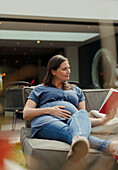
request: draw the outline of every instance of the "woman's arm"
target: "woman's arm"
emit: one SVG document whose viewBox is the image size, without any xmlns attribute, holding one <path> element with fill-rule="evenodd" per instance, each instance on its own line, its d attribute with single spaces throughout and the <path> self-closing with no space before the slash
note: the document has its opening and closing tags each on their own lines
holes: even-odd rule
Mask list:
<svg viewBox="0 0 118 170">
<path fill-rule="evenodd" d="M 78 106 L 78 110 L 82 110 L 81 109 L 85 110 L 86 109 L 85 106 L 85 100 L 81 101 L 83 102 L 79 102 Z"/>
<path fill-rule="evenodd" d="M 93 127 L 104 124 L 105 122 L 104 118 L 91 118 L 90 116 L 91 126 Z"/>
<path fill-rule="evenodd" d="M 25 105 L 23 112 L 23 118 L 27 120 L 33 119 L 34 118 L 43 114 L 46 114 L 47 109 L 41 108 L 43 109 L 40 109 L 36 108 L 36 104 L 37 105 L 33 100 L 29 99 L 28 99 Z"/>
<path fill-rule="evenodd" d="M 91 118 L 90 116 L 91 126 L 94 127 L 99 125 L 103 125 L 104 124 L 113 118 L 113 115 L 109 115 L 103 118 Z M 85 100 L 84 100 L 78 104 L 78 110 L 83 109 L 85 110 L 86 109 L 85 104 Z"/>
<path fill-rule="evenodd" d="M 90 119 L 92 127 L 96 127 L 95 126 L 106 124 L 105 123 L 114 118 L 114 114 L 110 114 L 108 115 L 107 115 L 103 118 L 104 117 L 100 118 L 91 118 L 90 116 Z"/>
<path fill-rule="evenodd" d="M 33 101 L 34 100 L 28 99 L 24 108 L 23 113 L 23 118 L 27 120 L 30 120 L 38 116 L 47 114 L 63 118 L 67 119 L 70 118 L 70 114 L 72 114 L 68 111 L 63 109 L 65 107 L 63 106 L 56 106 L 52 107 L 40 108 L 36 108 L 37 104 Z"/>
</svg>

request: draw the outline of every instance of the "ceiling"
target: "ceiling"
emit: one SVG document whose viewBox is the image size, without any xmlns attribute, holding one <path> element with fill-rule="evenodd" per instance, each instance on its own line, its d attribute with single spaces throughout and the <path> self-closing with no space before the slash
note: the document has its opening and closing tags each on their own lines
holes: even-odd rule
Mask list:
<svg viewBox="0 0 118 170">
<path fill-rule="evenodd" d="M 17 30 L 24 31 L 41 31 L 48 32 L 46 31 L 55 32 L 63 32 L 68 33 L 66 32 L 77 33 L 99 33 L 99 29 L 98 26 L 94 25 L 90 26 L 91 25 L 85 25 L 73 24 L 49 23 L 43 23 L 25 22 L 16 22 L 6 21 L 2 21 L 0 25 L 0 30 Z M 0 40 L 0 48 L 1 46 L 8 47 L 6 46 L 12 47 L 16 46 L 17 47 L 37 47 L 37 44 L 33 41 L 21 41 L 23 42 L 19 44 L 19 46 L 15 43 L 18 41 L 14 41 Z M 64 47 L 69 45 L 70 46 L 78 46 L 82 44 L 84 43 L 77 41 L 79 42 L 64 42 L 62 45 L 62 42 L 57 42 L 59 41 L 53 42 L 49 42 L 45 41 L 40 43 L 40 47 Z"/>
<path fill-rule="evenodd" d="M 31 56 L 43 56 L 60 49 L 62 49 L 66 47 L 79 47 L 81 46 L 97 40 L 101 38 L 100 37 L 99 35 L 93 38 L 83 41 L 83 42 L 79 40 L 77 41 L 62 41 L 44 40 L 36 39 L 41 41 L 38 44 L 36 40 L 23 40 L 6 39 L 0 39 L 0 58 L 8 58 L 8 56 L 15 57 L 22 56 L 26 57 Z M 7 21 L 2 19 L 1 21 L 0 19 L 0 32 L 1 30 L 18 31 L 43 31 L 44 33 L 48 31 L 49 32 L 53 33 L 54 32 L 73 33 L 96 33 L 100 34 L 100 28 L 98 23 L 91 23 L 83 22 L 85 23 L 79 22 L 64 22 L 66 21 L 60 22 L 50 22 L 46 21 L 40 22 L 36 20 L 11 20 L 7 20 Z M 118 32 L 118 28 L 116 25 L 115 29 L 115 33 L 117 33 Z M 109 27 L 107 24 L 107 29 L 108 31 Z"/>
</svg>

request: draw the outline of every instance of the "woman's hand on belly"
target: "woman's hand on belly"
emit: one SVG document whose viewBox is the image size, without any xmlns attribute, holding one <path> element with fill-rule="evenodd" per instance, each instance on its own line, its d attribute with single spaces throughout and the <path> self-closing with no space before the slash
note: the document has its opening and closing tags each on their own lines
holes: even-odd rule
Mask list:
<svg viewBox="0 0 118 170">
<path fill-rule="evenodd" d="M 65 110 L 64 111 L 65 106 L 55 106 L 51 107 L 48 107 L 48 114 L 58 117 L 66 119 L 69 119 L 71 117 L 71 113 L 69 111 Z"/>
</svg>

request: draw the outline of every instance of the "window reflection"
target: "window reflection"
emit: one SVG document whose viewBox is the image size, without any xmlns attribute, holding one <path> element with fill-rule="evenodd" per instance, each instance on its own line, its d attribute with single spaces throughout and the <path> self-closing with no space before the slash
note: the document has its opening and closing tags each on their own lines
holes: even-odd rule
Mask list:
<svg viewBox="0 0 118 170">
<path fill-rule="evenodd" d="M 110 22 L 87 22 L 63 22 L 52 23 L 50 22 L 44 23 L 36 22 L 32 23 L 28 23 L 17 21 L 18 22 L 6 21 L 2 21 L 3 24 L 0 25 L 0 30 L 11 30 L 14 32 L 18 31 L 22 31 L 26 32 L 29 31 L 35 33 L 36 31 L 49 32 L 54 32 L 69 33 L 72 37 L 72 33 L 76 33 L 80 35 L 86 36 L 90 33 L 97 36 L 87 38 L 81 42 L 81 38 L 75 40 L 64 41 L 60 41 L 56 40 L 56 41 L 49 40 L 41 41 L 37 45 L 37 41 L 41 39 L 34 40 L 4 39 L 0 39 L 0 72 L 1 74 L 5 73 L 7 75 L 3 77 L 3 81 L 4 87 L 8 82 L 17 81 L 27 81 L 30 83 L 35 79 L 32 85 L 36 85 L 42 82 L 46 70 L 46 66 L 48 61 L 53 55 L 58 54 L 62 54 L 66 56 L 65 48 L 77 47 L 78 57 L 78 67 L 77 69 L 79 73 L 77 78 L 79 82 L 81 88 L 108 88 L 112 87 L 117 88 L 118 86 L 118 79 L 117 56 L 117 46 L 118 40 L 117 31 L 117 27 L 114 23 Z M 72 68 L 72 74 L 76 75 L 76 72 L 73 72 Z"/>
</svg>

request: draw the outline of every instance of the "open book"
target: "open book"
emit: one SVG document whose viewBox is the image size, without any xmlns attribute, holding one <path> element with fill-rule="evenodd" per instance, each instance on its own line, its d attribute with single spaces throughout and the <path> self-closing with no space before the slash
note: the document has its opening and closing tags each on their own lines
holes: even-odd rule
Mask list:
<svg viewBox="0 0 118 170">
<path fill-rule="evenodd" d="M 112 113 L 114 114 L 117 113 L 118 109 L 118 90 L 111 88 L 108 93 L 107 96 L 106 96 L 104 101 L 102 105 L 99 110 L 99 113 L 109 114 Z"/>
<path fill-rule="evenodd" d="M 117 112 L 118 114 L 118 90 L 111 88 L 108 93 L 103 102 L 103 103 L 100 108 L 98 112 L 98 110 L 92 110 L 89 112 L 89 116 L 92 117 L 96 117 L 100 118 L 101 117 L 105 117 L 107 113 L 108 114 L 113 114 L 115 116 Z"/>
</svg>

